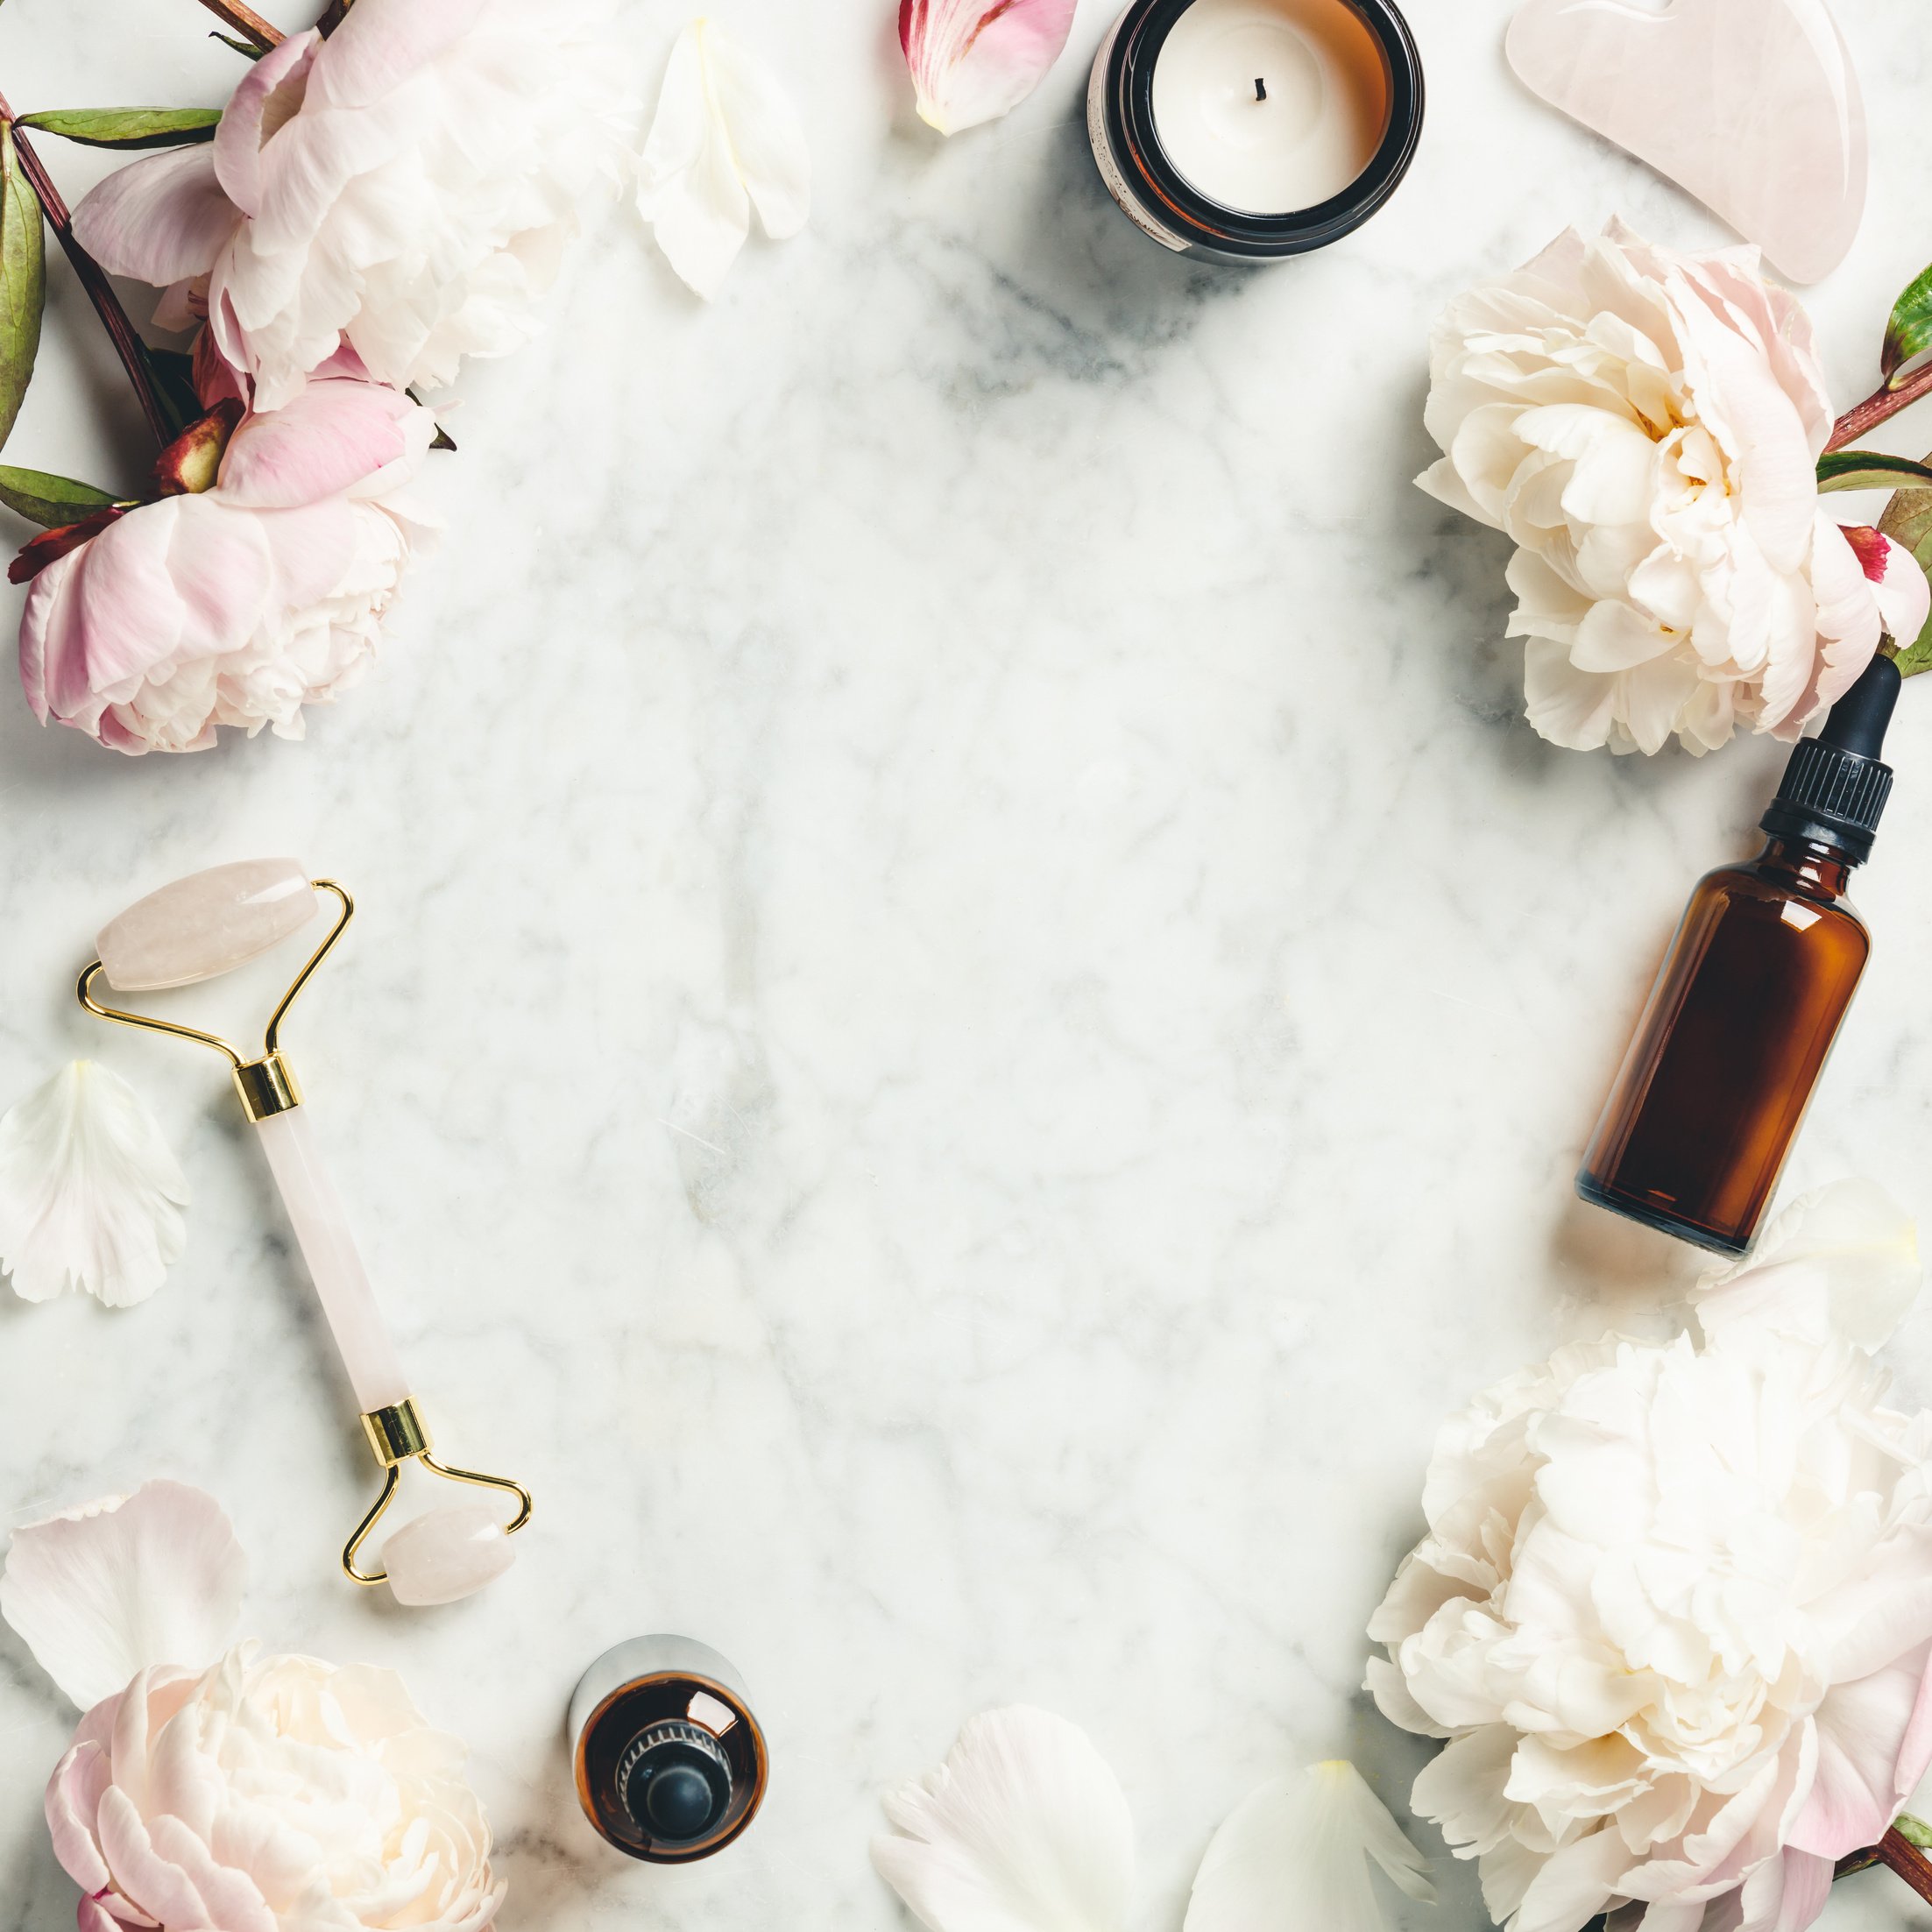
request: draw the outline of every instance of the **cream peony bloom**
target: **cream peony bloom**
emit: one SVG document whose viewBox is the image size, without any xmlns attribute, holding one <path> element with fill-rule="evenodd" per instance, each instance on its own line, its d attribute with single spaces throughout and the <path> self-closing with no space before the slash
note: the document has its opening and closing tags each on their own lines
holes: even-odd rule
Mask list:
<svg viewBox="0 0 1932 1932">
<path fill-rule="evenodd" d="M 1900 546 L 1864 532 L 1865 560 L 1819 505 L 1815 466 L 1834 422 L 1811 322 L 1794 297 L 1764 280 L 1754 247 L 1692 256 L 1660 250 L 1616 223 L 1593 242 L 1568 231 L 1521 271 L 1456 298 L 1433 330 L 1426 427 L 1446 455 L 1418 481 L 1443 502 L 1510 535 L 1518 547 L 1507 575 L 1518 601 L 1508 634 L 1525 637 L 1527 717 L 1541 735 L 1568 747 L 1655 752 L 1674 732 L 1695 754 L 1726 743 L 1737 724 L 1790 738 L 1856 680 L 1886 629 L 1908 642 L 1925 619 L 1924 575 Z"/>
<path fill-rule="evenodd" d="M 394 1673 L 372 1667 L 335 1667 L 302 1656 L 259 1656 L 246 1644 L 201 1674 L 176 1666 L 151 1667 L 87 1715 L 47 1788 L 46 1812 L 56 1857 L 86 1894 L 79 1908 L 80 1932 L 122 1932 L 124 1927 L 221 1927 L 224 1932 L 309 1932 L 309 1928 L 413 1928 L 418 1932 L 480 1932 L 493 1922 L 504 1893 L 490 1870 L 491 1836 L 480 1805 L 464 1776 L 464 1746 L 428 1728 Z"/>
<path fill-rule="evenodd" d="M 55 1856 L 80 1886 L 79 1932 L 163 1928 L 186 1932 L 477 1932 L 492 1925 L 505 1891 L 492 1872 L 490 1829 L 465 1776 L 464 1744 L 428 1727 L 393 1672 L 368 1667 L 338 1668 L 301 1655 L 262 1656 L 252 1643 L 230 1649 L 247 1568 L 229 1520 L 204 1492 L 164 1481 L 16 1530 L 0 1579 L 0 1612 L 62 1690 L 88 1708 L 47 1787 L 45 1808 Z"/>
<path fill-rule="evenodd" d="M 599 46 L 600 0 L 359 0 L 326 41 L 312 31 L 291 36 L 254 66 L 227 106 L 214 142 L 147 158 L 110 175 L 75 209 L 75 233 L 109 270 L 170 289 L 169 319 L 181 320 L 191 282 L 223 355 L 254 378 L 256 407 L 273 411 L 345 340 L 379 383 L 447 386 L 464 357 L 501 356 L 534 333 L 534 301 L 552 280 L 585 195 L 616 182 L 622 147 L 608 52 Z"/>
<path fill-rule="evenodd" d="M 1576 1932 L 1602 1912 L 1620 1932 L 1799 1932 L 1822 1910 L 1837 1858 L 1879 1840 L 1932 1760 L 1932 1419 L 1883 1407 L 1884 1378 L 1858 1345 L 1819 1328 L 1832 1308 L 1892 1299 L 1903 1255 L 1899 1214 L 1880 1195 L 1837 1189 L 1800 1206 L 1767 1235 L 1774 1288 L 1760 1293 L 1747 1272 L 1712 1279 L 1704 1346 L 1617 1340 L 1571 1349 L 1490 1390 L 1440 1431 L 1423 1497 L 1430 1532 L 1403 1564 L 1369 1631 L 1390 1653 L 1370 1666 L 1369 1686 L 1394 1723 L 1449 1742 L 1416 1781 L 1412 1801 L 1480 1871 L 1490 1912 L 1512 1932 Z M 1874 1296 L 1850 1292 L 1861 1249 L 1878 1284 Z M 1864 1239 L 1851 1227 L 1861 1203 L 1872 1210 Z"/>
</svg>

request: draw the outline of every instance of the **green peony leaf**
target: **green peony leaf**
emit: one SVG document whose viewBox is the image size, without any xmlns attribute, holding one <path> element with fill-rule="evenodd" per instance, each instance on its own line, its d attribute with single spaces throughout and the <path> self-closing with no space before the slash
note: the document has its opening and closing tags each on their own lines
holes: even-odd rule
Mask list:
<svg viewBox="0 0 1932 1932">
<path fill-rule="evenodd" d="M 1908 548 L 1927 573 L 1932 576 L 1932 492 L 1914 489 L 1897 492 L 1877 524 L 1881 533 Z M 1900 641 L 1894 658 L 1902 677 L 1916 675 L 1932 667 L 1932 618 L 1914 641 Z"/>
<path fill-rule="evenodd" d="M 44 234 L 40 206 L 20 166 L 11 124 L 0 124 L 0 444 L 4 444 L 16 421 L 32 374 L 39 343 L 46 288 Z"/>
<path fill-rule="evenodd" d="M 19 126 L 86 145 L 118 149 L 160 148 L 212 139 L 222 114 L 219 109 L 132 108 L 114 110 L 46 110 L 18 117 Z"/>
<path fill-rule="evenodd" d="M 1872 451 L 1839 450 L 1821 456 L 1816 466 L 1820 492 L 1880 488 L 1910 492 L 1932 489 L 1932 464 Z"/>
<path fill-rule="evenodd" d="M 1907 362 L 1932 346 L 1932 266 L 1927 267 L 1907 286 L 1898 300 L 1888 320 L 1881 347 L 1880 365 L 1888 387 L 1896 386 L 1897 372 Z"/>
<path fill-rule="evenodd" d="M 45 528 L 57 528 L 77 521 L 96 510 L 127 501 L 82 482 L 33 470 L 0 464 L 0 503 Z"/>
</svg>

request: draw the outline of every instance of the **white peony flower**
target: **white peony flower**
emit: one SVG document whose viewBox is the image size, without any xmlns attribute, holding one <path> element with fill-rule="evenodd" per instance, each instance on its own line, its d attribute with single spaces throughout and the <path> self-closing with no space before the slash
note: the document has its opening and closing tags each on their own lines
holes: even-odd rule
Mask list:
<svg viewBox="0 0 1932 1932">
<path fill-rule="evenodd" d="M 464 1745 L 427 1726 L 393 1672 L 366 1667 L 339 1668 L 301 1656 L 263 1656 L 251 1643 L 229 1651 L 244 1568 L 232 1531 L 210 1497 L 176 1483 L 156 1483 L 15 1533 L 0 1589 L 0 1610 L 69 1695 L 95 1697 L 47 1787 L 46 1809 L 54 1851 L 81 1888 L 79 1932 L 124 1932 L 130 1928 L 230 1932 L 479 1932 L 492 1924 L 505 1890 L 492 1873 L 490 1828 L 464 1773 Z"/>
<path fill-rule="evenodd" d="M 1873 1192 L 1865 1262 L 1881 1280 L 1876 1297 L 1851 1292 L 1858 1193 L 1836 1190 L 1783 1222 L 1770 1269 L 1787 1270 L 1770 1305 L 1787 1313 L 1811 1299 L 1800 1321 L 1748 1319 L 1749 1273 L 1716 1284 L 1705 1346 L 1616 1340 L 1571 1349 L 1493 1388 L 1440 1431 L 1424 1493 L 1429 1534 L 1403 1564 L 1369 1631 L 1390 1653 L 1370 1666 L 1369 1683 L 1385 1714 L 1403 1727 L 1449 1742 L 1417 1780 L 1412 1801 L 1480 1871 L 1490 1912 L 1512 1932 L 1576 1932 L 1601 1912 L 1624 1932 L 1801 1932 L 1822 1910 L 1836 1858 L 1879 1840 L 1932 1760 L 1932 1419 L 1883 1407 L 1884 1377 L 1854 1341 L 1800 1332 L 1832 1305 L 1868 1315 L 1900 1266 L 1897 1212 Z"/>
<path fill-rule="evenodd" d="M 802 124 L 794 107 L 766 63 L 733 33 L 715 21 L 699 18 L 685 26 L 674 46 L 656 111 L 639 163 L 638 202 L 669 262 L 688 286 L 706 300 L 715 295 L 747 237 L 754 206 L 768 237 L 787 239 L 803 229 L 810 210 L 810 156 Z"/>
<path fill-rule="evenodd" d="M 116 172 L 83 200 L 74 216 L 82 244 L 110 270 L 171 289 L 170 315 L 180 319 L 183 283 L 203 281 L 209 324 L 227 360 L 254 377 L 256 407 L 275 410 L 346 340 L 379 382 L 447 386 L 464 357 L 502 356 L 534 333 L 534 301 L 550 283 L 587 194 L 616 182 L 622 148 L 610 53 L 600 42 L 601 0 L 359 0 L 326 41 L 311 31 L 291 36 L 253 66 L 228 105 L 213 143 L 159 154 Z"/>
<path fill-rule="evenodd" d="M 1674 732 L 1695 753 L 1727 742 L 1737 723 L 1790 738 L 1855 681 L 1886 630 L 1909 642 L 1926 618 L 1924 575 L 1901 546 L 1861 530 L 1859 550 L 1819 507 L 1815 464 L 1834 422 L 1811 322 L 1794 297 L 1764 280 L 1754 247 L 1693 256 L 1661 250 L 1616 223 L 1593 242 L 1568 231 L 1521 271 L 1457 297 L 1433 330 L 1426 425 L 1446 455 L 1418 481 L 1445 503 L 1509 534 L 1518 547 L 1507 575 L 1518 601 L 1508 634 L 1525 637 L 1527 717 L 1540 734 L 1568 747 L 1656 751 Z"/>
<path fill-rule="evenodd" d="M 182 1214 L 189 1195 L 181 1169 L 150 1110 L 122 1077 L 91 1061 L 74 1061 L 0 1117 L 0 1262 L 22 1299 L 42 1302 L 74 1287 L 84 1288 L 110 1306 L 129 1306 L 152 1295 L 186 1245 Z"/>
</svg>

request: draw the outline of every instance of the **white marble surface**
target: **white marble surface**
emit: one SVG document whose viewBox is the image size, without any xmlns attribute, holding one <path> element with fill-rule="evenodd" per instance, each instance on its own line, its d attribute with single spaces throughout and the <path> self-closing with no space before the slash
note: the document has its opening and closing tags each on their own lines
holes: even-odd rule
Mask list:
<svg viewBox="0 0 1932 1932">
<path fill-rule="evenodd" d="M 1660 240 L 1720 238 L 1695 205 L 1532 102 L 1502 63 L 1503 0 L 1412 0 L 1432 102 L 1413 175 L 1371 228 L 1320 258 L 1248 274 L 1167 258 L 1105 201 L 1079 126 L 1086 62 L 1109 16 L 1089 0 L 1062 66 L 1011 120 L 944 145 L 911 118 L 886 0 L 728 0 L 727 14 L 795 80 L 819 165 L 813 226 L 782 250 L 754 240 L 712 309 L 676 286 L 626 210 L 611 210 L 577 253 L 539 345 L 472 375 L 429 484 L 449 531 L 415 581 L 379 675 L 294 746 L 265 737 L 193 759 L 123 761 L 0 701 L 1 1090 L 9 1100 L 69 1055 L 97 1052 L 157 1103 L 195 1188 L 188 1254 L 156 1300 L 131 1313 L 0 1299 L 0 1507 L 8 1521 L 164 1473 L 213 1488 L 252 1553 L 250 1626 L 275 1645 L 400 1666 L 433 1719 L 469 1737 L 512 1886 L 508 1932 L 898 1927 L 865 1856 L 881 1788 L 937 1760 L 969 1713 L 1026 1698 L 1085 1723 L 1125 1780 L 1144 1848 L 1139 1926 L 1171 1929 L 1209 1829 L 1257 1779 L 1311 1754 L 1352 1753 L 1398 1799 L 1419 1756 L 1359 1696 L 1363 1620 L 1417 1526 L 1420 1468 L 1442 1413 L 1560 1338 L 1644 1317 L 1695 1268 L 1688 1252 L 1575 1205 L 1568 1180 L 1661 942 L 1697 872 L 1744 849 L 1782 755 L 1767 743 L 1642 764 L 1550 750 L 1520 724 L 1500 542 L 1416 492 L 1426 323 L 1452 288 L 1618 209 Z M 151 886 L 216 860 L 286 850 L 353 884 L 363 911 L 287 1041 L 447 1449 L 525 1476 L 540 1501 L 518 1569 L 478 1601 L 419 1613 L 350 1590 L 334 1562 L 373 1474 L 261 1163 L 212 1057 L 95 1029 L 68 990 L 97 924 Z M 656 1627 L 704 1638 L 746 1673 L 777 1754 L 769 1808 L 740 1847 L 686 1872 L 637 1868 L 591 1837 L 568 1786 L 561 1721 L 575 1676 L 607 1643 Z M 1911 690 L 1896 731 L 1897 799 L 1862 892 L 1878 953 L 1793 1169 L 1794 1185 L 1863 1168 L 1929 1210 L 1932 695 Z M 1846 402 L 1866 388 L 1884 308 L 1932 251 L 1932 159 L 1919 131 L 1932 34 L 1915 0 L 1845 0 L 1876 135 L 1873 203 L 1851 261 L 1811 298 Z M 0 85 L 18 107 L 216 98 L 235 69 L 192 0 L 13 0 L 0 17 Z M 38 1797 L 70 1716 L 10 1633 L 0 1637 L 0 1932 L 67 1927 L 74 1894 L 46 1848 Z M 9 456 L 108 481 L 138 474 L 138 425 L 72 282 L 56 268 L 44 370 Z M 629 17 L 640 93 L 683 15 L 658 4 Z M 1444 1863 L 1447 1905 L 1405 1922 L 1466 1932 L 1484 1921 L 1467 1872 Z M 1906 1904 L 1868 1878 L 1832 1924 L 1905 1925 Z M 268 986 L 254 971 L 180 1005 L 237 1021 Z M 1932 1393 L 1924 1324 L 1900 1346 L 1906 1376 Z"/>
</svg>

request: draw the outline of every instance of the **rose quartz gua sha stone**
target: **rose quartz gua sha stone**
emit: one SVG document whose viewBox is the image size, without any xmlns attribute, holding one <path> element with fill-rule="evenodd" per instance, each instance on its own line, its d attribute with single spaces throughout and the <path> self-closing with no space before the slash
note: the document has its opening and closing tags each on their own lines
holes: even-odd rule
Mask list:
<svg viewBox="0 0 1932 1932">
<path fill-rule="evenodd" d="M 389 1582 L 398 1601 L 413 1605 L 444 1604 L 471 1594 L 507 1569 L 515 1554 L 507 1539 L 530 1518 L 529 1494 L 511 1480 L 456 1469 L 439 1461 L 315 1137 L 300 1088 L 278 1044 L 279 1028 L 293 1001 L 346 928 L 354 909 L 347 891 L 288 860 L 258 860 L 215 867 L 160 889 L 109 923 L 98 938 L 98 957 L 80 977 L 81 1002 L 99 1016 L 195 1040 L 227 1056 L 246 1115 L 257 1129 L 360 1408 L 364 1432 L 385 1473 L 384 1492 L 343 1549 L 343 1568 L 359 1584 Z M 97 977 L 123 992 L 177 987 L 216 976 L 271 949 L 315 917 L 321 890 L 340 901 L 339 918 L 280 1002 L 268 1025 L 261 1058 L 247 1061 L 224 1040 L 199 1030 L 101 1005 L 92 993 Z M 371 1574 L 359 1568 L 359 1551 L 399 1490 L 401 1464 L 413 1459 L 437 1476 L 516 1497 L 520 1509 L 506 1525 L 501 1505 L 476 1497 L 439 1504 L 391 1534 L 383 1549 L 384 1569 Z"/>
<path fill-rule="evenodd" d="M 1528 0 L 1511 22 L 1505 45 L 1510 63 L 1524 83 L 1551 104 L 1636 156 L 1702 201 L 1745 238 L 1759 244 L 1773 267 L 1791 280 L 1815 283 L 1843 260 L 1856 235 L 1865 202 L 1868 155 L 1863 100 L 1847 48 L 1824 0 Z"/>
</svg>

